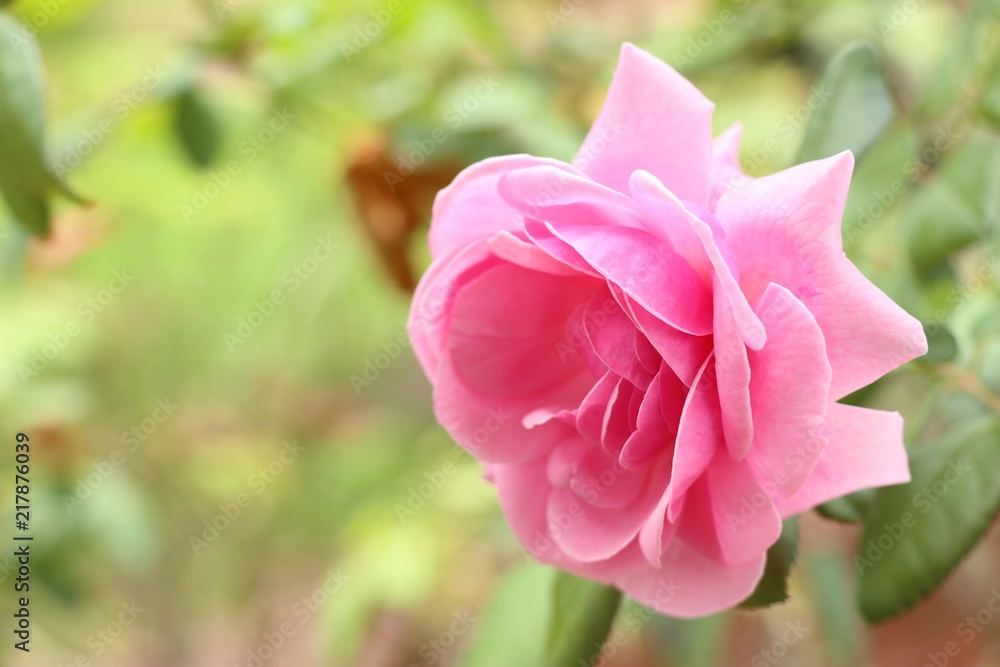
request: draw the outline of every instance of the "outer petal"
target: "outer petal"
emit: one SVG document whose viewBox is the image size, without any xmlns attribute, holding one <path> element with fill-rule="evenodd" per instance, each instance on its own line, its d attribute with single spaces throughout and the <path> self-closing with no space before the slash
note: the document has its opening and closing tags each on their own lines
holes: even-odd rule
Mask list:
<svg viewBox="0 0 1000 667">
<path fill-rule="evenodd" d="M 666 615 L 684 618 L 704 616 L 731 608 L 749 596 L 754 590 L 762 575 L 766 559 L 764 555 L 744 565 L 725 565 L 702 554 L 675 537 L 663 555 L 661 568 L 651 568 L 636 546 L 616 562 L 617 570 L 614 583 L 636 601 Z"/>
<path fill-rule="evenodd" d="M 920 324 L 865 278 L 843 254 L 840 225 L 853 165 L 851 153 L 845 152 L 831 158 L 804 164 L 751 182 L 722 196 L 716 210 L 741 267 L 741 286 L 752 304 L 772 281 L 789 289 L 814 315 L 826 341 L 827 353 L 833 369 L 831 397 L 835 400 L 874 381 L 897 366 L 926 353 L 926 339 Z"/>
<path fill-rule="evenodd" d="M 742 137 L 743 127 L 739 122 L 728 128 L 713 141 L 713 175 L 711 193 L 708 208 L 713 211 L 720 197 L 727 192 L 740 187 L 752 178 L 743 173 L 739 160 L 739 149 Z"/>
<path fill-rule="evenodd" d="M 595 180 L 624 193 L 628 193 L 628 178 L 635 169 L 647 169 L 681 197 L 702 204 L 708 201 L 711 173 L 711 117 L 714 106 L 689 81 L 658 59 L 630 44 L 625 44 L 604 105 L 574 162 L 575 166 Z"/>
<path fill-rule="evenodd" d="M 831 373 L 822 333 L 808 310 L 785 288 L 772 283 L 765 292 L 758 305 L 758 311 L 768 330 L 768 342 L 761 351 L 749 351 L 751 405 L 754 423 L 753 445 L 747 458 L 762 483 L 776 487 L 781 494 L 788 496 L 800 488 L 805 482 L 819 458 L 824 440 L 818 432 L 827 412 Z"/>
<path fill-rule="evenodd" d="M 572 168 L 567 164 L 554 160 L 534 157 L 529 155 L 512 155 L 490 158 L 474 164 L 462 171 L 449 186 L 440 191 L 435 200 L 429 237 L 429 244 L 432 257 L 438 259 L 474 241 L 491 237 L 499 231 L 514 231 L 520 227 L 521 214 L 504 202 L 499 195 L 498 186 L 500 180 L 504 175 L 513 170 L 543 165 L 571 172 Z"/>
<path fill-rule="evenodd" d="M 826 424 L 828 442 L 812 474 L 800 490 L 788 498 L 775 497 L 774 501 L 782 515 L 786 517 L 800 513 L 824 502 L 861 489 L 905 483 L 910 480 L 907 455 L 903 441 L 903 421 L 899 414 L 837 404 L 833 404 L 829 411 Z"/>
<path fill-rule="evenodd" d="M 407 331 L 417 358 L 431 382 L 435 381 L 438 366 L 445 349 L 451 310 L 455 298 L 462 287 L 484 270 L 495 263 L 484 240 L 460 248 L 446 257 L 435 261 L 421 279 L 416 289 L 408 318 Z"/>
</svg>

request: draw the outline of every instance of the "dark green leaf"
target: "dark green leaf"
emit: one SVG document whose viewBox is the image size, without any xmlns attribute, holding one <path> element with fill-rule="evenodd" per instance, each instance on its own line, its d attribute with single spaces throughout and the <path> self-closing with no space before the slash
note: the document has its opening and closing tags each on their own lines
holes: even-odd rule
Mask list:
<svg viewBox="0 0 1000 667">
<path fill-rule="evenodd" d="M 811 115 L 797 161 L 802 162 L 828 157 L 849 148 L 858 159 L 871 147 L 886 129 L 894 117 L 894 106 L 889 92 L 879 70 L 874 51 L 868 45 L 856 45 L 843 51 L 833 60 L 820 78 L 817 89 L 821 102 Z"/>
<path fill-rule="evenodd" d="M 937 588 L 980 538 L 1000 508 L 1000 420 L 988 417 L 937 443 L 920 448 L 911 455 L 912 482 L 879 489 L 864 530 L 855 563 L 859 576 L 859 602 L 863 616 L 870 622 L 877 622 L 902 613 Z"/>
<path fill-rule="evenodd" d="M 0 126 L 3 130 L 0 134 L 0 189 L 13 215 L 33 234 L 43 236 L 48 233 L 50 212 L 49 207 L 49 179 L 44 150 L 43 128 L 44 116 L 43 93 L 44 67 L 40 51 L 32 34 L 21 24 L 6 12 L 0 10 Z"/>
<path fill-rule="evenodd" d="M 613 587 L 580 578 L 565 572 L 558 572 L 554 588 L 554 605 L 549 630 L 548 655 L 547 667 L 578 667 L 581 661 L 585 664 L 590 664 L 592 658 L 600 652 L 613 622 L 621 599 L 621 593 Z"/>
<path fill-rule="evenodd" d="M 785 601 L 788 596 L 787 580 L 797 555 L 798 539 L 798 517 L 790 517 L 784 521 L 780 538 L 767 552 L 767 560 L 763 577 L 754 592 L 739 606 L 743 608 L 765 607 Z"/>
<path fill-rule="evenodd" d="M 194 164 L 200 167 L 206 167 L 211 164 L 218 152 L 220 141 L 220 131 L 215 113 L 198 90 L 190 86 L 179 93 L 174 100 L 175 108 L 175 128 L 179 141 Z"/>
<path fill-rule="evenodd" d="M 816 507 L 817 512 L 825 518 L 844 523 L 860 523 L 864 520 L 868 513 L 875 494 L 874 489 L 865 489 L 827 502 Z"/>
</svg>

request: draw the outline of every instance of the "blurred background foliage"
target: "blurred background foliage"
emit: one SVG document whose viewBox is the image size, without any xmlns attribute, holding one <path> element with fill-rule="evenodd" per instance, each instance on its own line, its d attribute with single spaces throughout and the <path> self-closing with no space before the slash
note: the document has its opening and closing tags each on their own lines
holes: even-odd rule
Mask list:
<svg viewBox="0 0 1000 667">
<path fill-rule="evenodd" d="M 433 195 L 463 167 L 485 156 L 522 151 L 569 160 L 600 106 L 622 41 L 633 41 L 680 69 L 716 104 L 716 131 L 742 121 L 744 168 L 758 176 L 849 146 L 862 149 L 844 222 L 845 250 L 865 274 L 927 325 L 932 353 L 852 397 L 853 402 L 903 412 L 914 450 L 1000 412 L 1000 320 L 996 255 L 1000 192 L 1000 8 L 996 2 L 944 0 L 820 1 L 409 0 L 287 1 L 20 0 L 6 4 L 0 175 L 8 208 L 3 209 L 0 362 L 0 418 L 6 435 L 27 430 L 33 443 L 33 653 L 0 646 L 0 663 L 12 665 L 359 665 L 363 667 L 540 664 L 553 572 L 529 563 L 510 534 L 478 467 L 432 421 L 428 389 L 403 335 L 409 290 L 428 262 L 423 235 Z M 692 622 L 659 618 L 627 603 L 617 620 L 626 640 L 603 665 L 1000 665 L 1000 618 L 981 614 L 1000 587 L 1000 539 L 994 525 L 999 432 L 989 425 L 943 447 L 971 448 L 976 484 L 951 495 L 950 514 L 931 525 L 965 532 L 921 537 L 942 544 L 924 591 L 893 592 L 891 574 L 916 565 L 884 559 L 883 574 L 859 594 L 855 553 L 872 529 L 805 515 L 789 601 L 756 613 L 738 611 Z M 855 522 L 895 506 L 863 494 L 824 507 L 826 517 Z M 20 60 L 36 40 L 44 60 L 43 101 L 9 94 L 35 80 Z M 978 542 L 961 566 L 914 612 L 872 627 L 865 625 L 922 598 Z M 13 557 L 0 557 L 4 610 L 12 608 Z M 2 522 L 13 526 L 10 492 L 4 491 Z M 0 462 L 3 480 L 13 479 L 13 453 Z M 978 614 L 981 627 L 966 638 L 962 624 Z M 841 58 L 842 46 L 872 44 Z"/>
</svg>

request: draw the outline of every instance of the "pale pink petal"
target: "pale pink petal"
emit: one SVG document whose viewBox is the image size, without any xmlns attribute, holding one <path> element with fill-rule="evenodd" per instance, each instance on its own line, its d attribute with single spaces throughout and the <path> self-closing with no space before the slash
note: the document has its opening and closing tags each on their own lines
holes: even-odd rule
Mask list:
<svg viewBox="0 0 1000 667">
<path fill-rule="evenodd" d="M 455 298 L 464 284 L 495 263 L 484 240 L 468 245 L 433 263 L 421 279 L 416 289 L 408 318 L 407 331 L 416 356 L 432 384 L 437 376 L 437 368 L 445 351 L 451 308 Z"/>
<path fill-rule="evenodd" d="M 640 529 L 661 495 L 666 469 L 662 463 L 647 473 L 649 479 L 633 502 L 619 508 L 609 508 L 599 507 L 585 501 L 574 491 L 567 489 L 556 489 L 549 495 L 547 511 L 549 527 L 560 549 L 571 558 L 584 563 L 606 560 L 619 553 L 634 541 Z M 637 472 L 625 471 L 625 474 L 635 476 Z"/>
<path fill-rule="evenodd" d="M 630 435 L 622 449 L 619 458 L 620 464 L 627 468 L 638 468 L 649 464 L 655 457 L 669 454 L 674 442 L 674 433 L 663 414 L 664 402 L 676 402 L 679 408 L 683 401 L 683 394 L 677 395 L 670 392 L 674 387 L 681 384 L 672 371 L 665 365 L 650 384 L 642 399 L 637 418 L 637 427 Z"/>
<path fill-rule="evenodd" d="M 708 615 L 732 608 L 751 594 L 762 576 L 766 560 L 764 554 L 755 560 L 742 565 L 728 565 L 707 557 L 675 537 L 670 543 L 662 558 L 660 569 L 651 568 L 639 549 L 634 547 L 617 558 L 614 583 L 634 600 L 663 614 L 683 618 L 692 618 Z"/>
<path fill-rule="evenodd" d="M 711 355 L 702 366 L 686 399 L 680 420 L 674 452 L 669 493 L 670 497 L 669 518 L 673 522 L 678 514 L 678 507 L 673 503 L 684 495 L 698 477 L 706 470 L 718 450 L 725 447 L 721 421 L 718 392 L 714 373 L 707 372 L 714 359 Z"/>
<path fill-rule="evenodd" d="M 531 270 L 505 262 L 497 262 L 469 281 L 458 293 L 452 305 L 448 343 L 456 373 L 468 388 L 486 397 L 516 397 L 526 399 L 565 383 L 587 369 L 579 357 L 567 357 L 560 353 L 559 345 L 564 339 L 567 323 L 579 304 L 587 302 L 600 284 L 588 278 L 556 276 Z"/>
<path fill-rule="evenodd" d="M 555 259 L 536 245 L 522 237 L 523 232 L 512 232 L 502 231 L 487 240 L 490 251 L 499 258 L 511 263 L 533 270 L 555 275 L 572 276 L 579 275 L 578 271 Z"/>
<path fill-rule="evenodd" d="M 724 193 L 739 187 L 752 178 L 743 173 L 739 159 L 739 151 L 743 130 L 742 124 L 736 123 L 728 128 L 713 141 L 713 173 L 711 193 L 708 208 L 714 210 L 718 201 Z"/>
<path fill-rule="evenodd" d="M 487 159 L 472 165 L 461 172 L 450 185 L 439 192 L 435 200 L 429 237 L 429 244 L 432 257 L 438 259 L 475 241 L 486 239 L 501 231 L 515 231 L 520 228 L 523 215 L 511 207 L 501 198 L 498 188 L 499 180 L 511 170 L 544 165 L 572 172 L 572 167 L 559 161 L 524 155 L 511 155 Z"/>
<path fill-rule="evenodd" d="M 752 182 L 721 197 L 716 211 L 738 258 L 742 272 L 741 285 L 752 303 L 772 281 L 789 289 L 812 312 L 822 330 L 833 371 L 831 398 L 836 400 L 926 352 L 926 339 L 920 324 L 866 279 L 842 253 L 840 225 L 853 165 L 851 153 L 846 152 L 825 160 L 807 163 Z"/>
<path fill-rule="evenodd" d="M 793 516 L 829 500 L 863 489 L 905 483 L 910 480 L 907 455 L 903 440 L 903 421 L 899 414 L 833 403 L 829 410 L 824 427 L 828 441 L 811 475 L 802 488 L 789 498 L 774 497 L 775 502 L 783 516 Z"/>
<path fill-rule="evenodd" d="M 712 158 L 711 137 L 711 120 L 713 105 L 685 78 L 655 57 L 629 44 L 625 44 L 604 105 L 573 164 L 593 179 L 623 193 L 628 193 L 628 178 L 635 169 L 647 169 L 682 198 L 701 203 L 708 202 Z"/>
<path fill-rule="evenodd" d="M 753 443 L 747 459 L 756 472 L 760 481 L 787 496 L 795 492 L 806 480 L 820 455 L 822 438 L 818 430 L 824 419 L 829 405 L 830 365 L 827 359 L 823 335 L 811 313 L 784 287 L 772 283 L 760 299 L 757 310 L 768 331 L 768 342 L 761 351 L 749 350 L 751 404 L 754 423 Z"/>
<path fill-rule="evenodd" d="M 697 480 L 689 491 L 684 511 L 679 520 L 678 536 L 690 545 L 710 557 L 728 564 L 738 564 L 755 561 L 777 540 L 781 532 L 781 518 L 769 494 L 757 481 L 747 462 L 734 462 L 727 452 L 720 450 L 704 475 Z"/>
<path fill-rule="evenodd" d="M 741 460 L 749 451 L 753 438 L 753 424 L 750 397 L 750 368 L 746 348 L 739 334 L 729 301 L 718 287 L 716 277 L 716 288 L 714 292 L 715 324 L 714 341 L 715 370 L 718 385 L 723 429 L 729 454 L 735 460 Z"/>
<path fill-rule="evenodd" d="M 601 440 L 605 415 L 612 397 L 620 380 L 620 376 L 608 370 L 593 386 L 582 401 L 577 412 L 576 427 L 579 433 L 589 442 L 593 444 L 599 444 Z"/>
<path fill-rule="evenodd" d="M 547 223 L 545 227 L 555 236 L 570 246 L 598 273 L 616 286 L 645 309 L 673 327 L 687 333 L 703 335 L 711 332 L 711 291 L 701 280 L 684 258 L 646 232 L 632 228 L 579 225 L 562 225 L 557 229 Z M 528 231 L 534 239 L 534 230 Z"/>
<path fill-rule="evenodd" d="M 610 294 L 602 290 L 594 295 L 588 303 L 584 316 L 586 334 L 596 354 L 608 368 L 643 390 L 648 387 L 653 375 L 643 366 L 636 353 L 636 345 L 637 331 L 629 318 L 616 304 Z"/>
<path fill-rule="evenodd" d="M 591 505 L 604 508 L 621 508 L 633 502 L 645 486 L 649 473 L 648 469 L 630 470 L 619 465 L 616 459 L 608 456 L 601 448 L 592 447 L 577 460 L 569 486 L 583 499 Z"/>
<path fill-rule="evenodd" d="M 710 263 L 725 295 L 731 304 L 738 330 L 747 346 L 753 349 L 761 349 L 766 339 L 764 328 L 752 309 L 738 282 L 739 276 L 733 256 L 721 226 L 701 219 L 650 173 L 638 170 L 632 176 L 630 183 L 631 192 L 639 206 L 652 218 L 678 226 L 674 221 L 681 219 L 688 224 L 700 243 L 704 254 Z M 697 251 L 687 250 L 692 253 Z"/>
</svg>

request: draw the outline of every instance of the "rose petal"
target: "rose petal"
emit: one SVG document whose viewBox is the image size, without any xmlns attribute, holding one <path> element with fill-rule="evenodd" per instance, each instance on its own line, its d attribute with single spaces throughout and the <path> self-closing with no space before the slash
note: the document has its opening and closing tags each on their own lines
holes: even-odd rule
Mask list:
<svg viewBox="0 0 1000 667">
<path fill-rule="evenodd" d="M 768 329 L 768 342 L 761 351 L 749 350 L 751 406 L 754 424 L 753 444 L 747 458 L 762 483 L 774 485 L 782 495 L 788 496 L 803 485 L 815 465 L 822 450 L 822 437 L 817 433 L 828 409 L 831 372 L 823 336 L 811 312 L 783 286 L 771 284 L 760 299 L 757 310 Z"/>
<path fill-rule="evenodd" d="M 625 44 L 604 105 L 573 164 L 593 179 L 623 193 L 628 193 L 628 178 L 635 169 L 645 169 L 653 173 L 682 198 L 705 204 L 709 193 L 711 160 L 711 118 L 714 105 L 681 75 L 658 59 L 630 44 Z"/>
<path fill-rule="evenodd" d="M 903 421 L 899 414 L 833 403 L 829 410 L 825 424 L 828 441 L 811 475 L 802 487 L 789 498 L 774 497 L 774 501 L 783 516 L 792 516 L 827 501 L 861 489 L 905 483 L 910 480 L 907 454 L 903 441 Z"/>
</svg>

